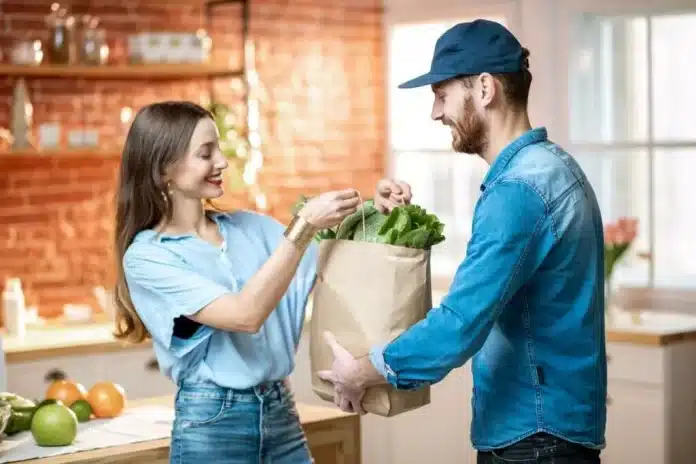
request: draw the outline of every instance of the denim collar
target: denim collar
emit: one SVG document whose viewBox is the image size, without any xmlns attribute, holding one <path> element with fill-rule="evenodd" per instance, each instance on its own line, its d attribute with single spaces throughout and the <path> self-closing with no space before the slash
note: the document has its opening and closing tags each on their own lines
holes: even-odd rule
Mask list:
<svg viewBox="0 0 696 464">
<path fill-rule="evenodd" d="M 504 148 L 490 167 L 488 172 L 485 177 L 481 186 L 481 191 L 485 190 L 504 170 L 513 157 L 523 148 L 530 145 L 545 141 L 549 138 L 545 127 L 540 127 L 529 130 L 513 141 Z"/>
</svg>

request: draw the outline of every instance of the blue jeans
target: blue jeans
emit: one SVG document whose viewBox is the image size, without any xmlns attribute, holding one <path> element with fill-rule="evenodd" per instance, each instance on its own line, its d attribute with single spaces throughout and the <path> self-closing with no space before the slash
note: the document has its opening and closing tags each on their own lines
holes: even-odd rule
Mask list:
<svg viewBox="0 0 696 464">
<path fill-rule="evenodd" d="M 233 390 L 206 383 L 182 383 L 177 392 L 175 406 L 175 418 L 172 433 L 170 456 L 170 464 L 313 464 L 312 460 L 290 390 L 284 382 L 269 382 L 247 390 Z"/>
<path fill-rule="evenodd" d="M 477 464 L 600 464 L 600 451 L 584 447 L 553 436 L 546 433 L 537 433 L 510 446 L 492 451 L 482 452 L 477 453 Z"/>
</svg>

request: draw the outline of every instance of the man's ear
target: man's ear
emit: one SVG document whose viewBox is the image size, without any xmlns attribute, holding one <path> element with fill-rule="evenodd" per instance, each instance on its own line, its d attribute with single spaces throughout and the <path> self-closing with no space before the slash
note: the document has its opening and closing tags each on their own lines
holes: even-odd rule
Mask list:
<svg viewBox="0 0 696 464">
<path fill-rule="evenodd" d="M 476 95 L 480 100 L 481 106 L 485 108 L 489 106 L 496 96 L 497 89 L 495 80 L 490 73 L 483 73 L 478 76 L 478 84 L 475 91 L 478 95 Z"/>
</svg>

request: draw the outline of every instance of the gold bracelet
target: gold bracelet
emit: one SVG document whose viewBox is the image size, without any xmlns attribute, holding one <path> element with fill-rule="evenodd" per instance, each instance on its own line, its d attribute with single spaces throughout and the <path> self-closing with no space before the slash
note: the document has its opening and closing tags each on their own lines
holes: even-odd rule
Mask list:
<svg viewBox="0 0 696 464">
<path fill-rule="evenodd" d="M 284 236 L 299 248 L 303 250 L 307 248 L 314 236 L 317 230 L 314 226 L 299 215 L 295 215 L 285 231 Z"/>
</svg>

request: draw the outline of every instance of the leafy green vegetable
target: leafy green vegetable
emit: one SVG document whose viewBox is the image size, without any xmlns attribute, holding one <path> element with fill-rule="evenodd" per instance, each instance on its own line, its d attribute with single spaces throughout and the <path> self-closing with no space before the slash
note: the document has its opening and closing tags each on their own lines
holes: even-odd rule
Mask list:
<svg viewBox="0 0 696 464">
<path fill-rule="evenodd" d="M 437 216 L 428 212 L 422 207 L 413 204 L 394 208 L 389 214 L 383 214 L 377 211 L 372 200 L 368 200 L 354 213 L 348 216 L 336 227 L 318 232 L 315 236 L 315 240 L 319 241 L 326 239 L 348 240 L 387 244 L 418 249 L 429 249 L 433 246 L 445 240 L 444 231 L 444 224 L 440 222 Z M 307 200 L 303 195 L 293 208 L 293 213 L 297 213 Z"/>
<path fill-rule="evenodd" d="M 397 229 L 392 228 L 385 232 L 385 234 L 380 234 L 377 241 L 380 243 L 388 244 L 393 245 L 395 244 L 399 233 Z"/>
<path fill-rule="evenodd" d="M 363 210 L 365 219 L 378 212 L 371 200 L 363 204 L 362 208 L 358 208 L 356 212 L 344 218 L 340 225 L 338 227 L 336 234 L 336 239 L 352 239 L 356 233 L 362 234 L 362 228 Z M 357 230 L 355 226 L 359 226 Z"/>
<path fill-rule="evenodd" d="M 397 230 L 398 234 L 404 233 L 410 229 L 411 222 L 412 222 L 408 211 L 402 208 L 394 208 L 385 221 L 379 231 L 379 235 L 383 235 L 387 233 L 391 230 Z"/>
<path fill-rule="evenodd" d="M 370 216 L 366 218 L 365 223 L 365 233 L 363 234 L 362 224 L 358 224 L 357 227 L 358 230 L 354 237 L 361 241 L 376 241 L 382 226 L 390 216 L 379 213 Z M 374 240 L 369 240 L 371 236 Z"/>
<path fill-rule="evenodd" d="M 431 233 L 425 226 L 421 226 L 416 229 L 411 230 L 399 236 L 395 243 L 397 245 L 409 247 L 414 248 L 424 248 L 428 243 Z"/>
<path fill-rule="evenodd" d="M 330 229 L 320 230 L 315 236 L 315 239 L 318 241 L 322 239 L 336 239 L 336 233 L 334 230 Z"/>
</svg>

